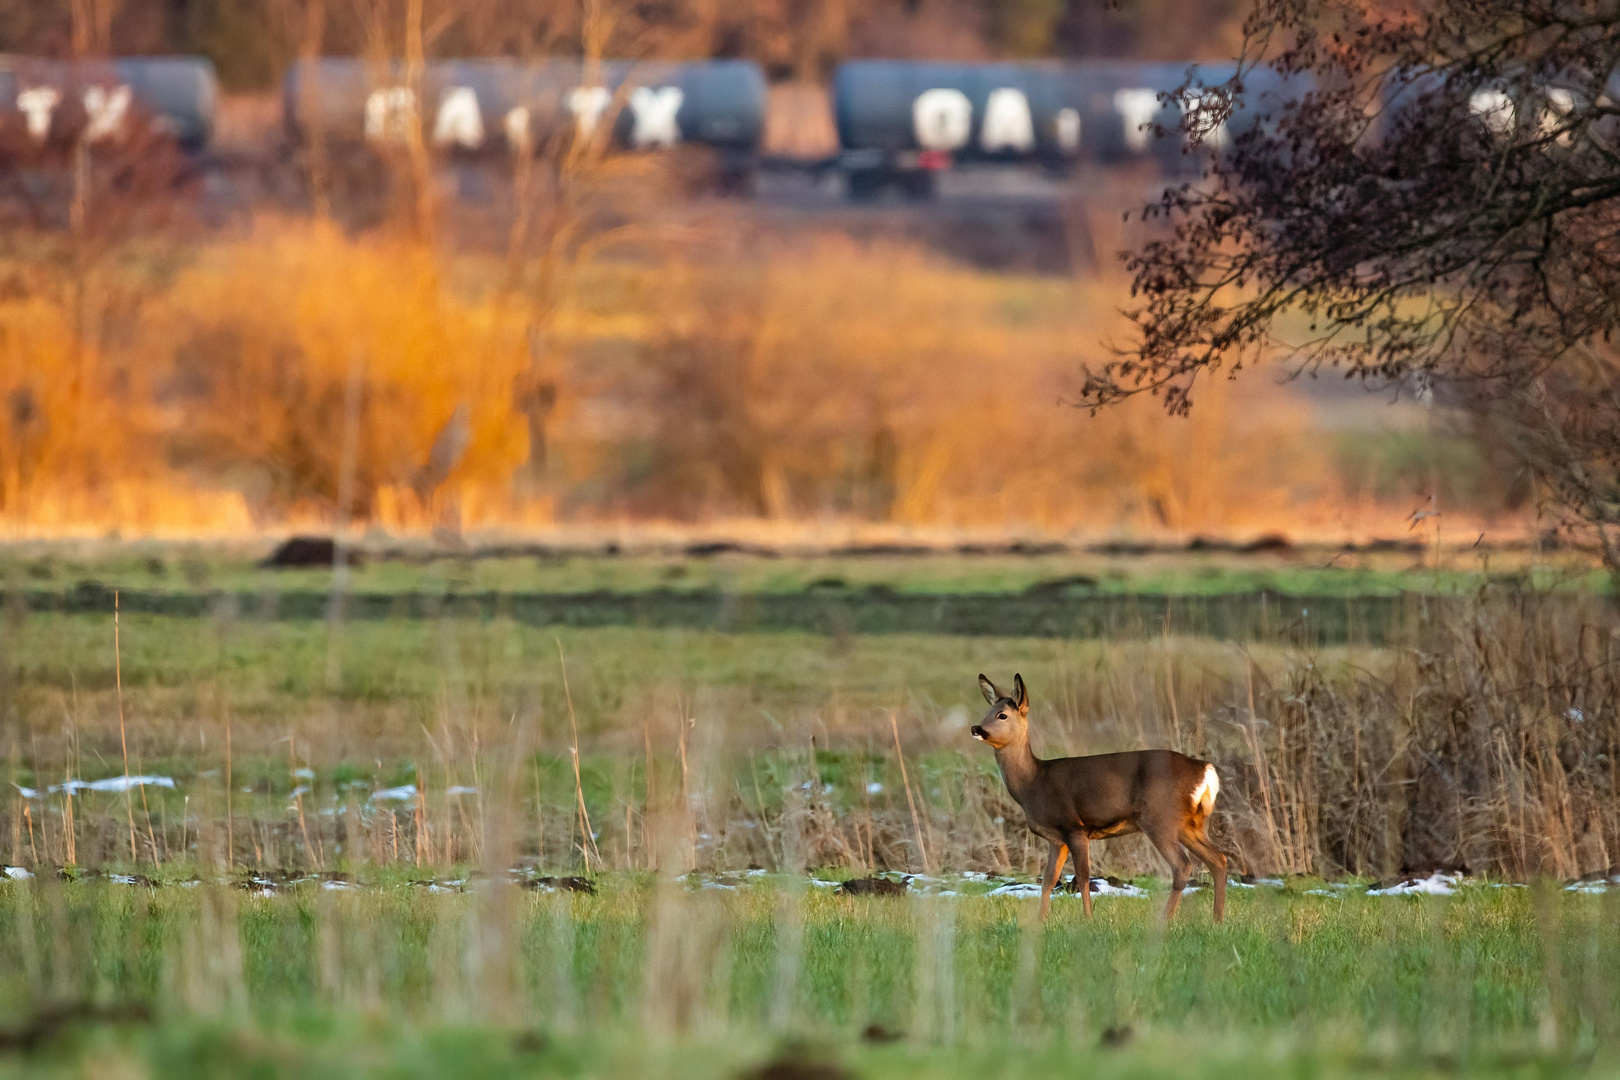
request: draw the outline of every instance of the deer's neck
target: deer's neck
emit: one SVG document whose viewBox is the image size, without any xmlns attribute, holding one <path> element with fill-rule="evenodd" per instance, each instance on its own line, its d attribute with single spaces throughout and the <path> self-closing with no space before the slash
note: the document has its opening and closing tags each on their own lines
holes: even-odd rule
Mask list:
<svg viewBox="0 0 1620 1080">
<path fill-rule="evenodd" d="M 1026 733 L 994 751 L 997 763 L 1010 794 L 1022 805 L 1026 796 L 1034 786 L 1038 770 L 1038 762 L 1030 747 Z"/>
</svg>

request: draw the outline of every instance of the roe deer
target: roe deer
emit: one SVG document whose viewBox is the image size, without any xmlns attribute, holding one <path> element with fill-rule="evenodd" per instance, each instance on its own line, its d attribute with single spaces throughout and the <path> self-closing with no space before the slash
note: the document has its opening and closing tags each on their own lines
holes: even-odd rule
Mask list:
<svg viewBox="0 0 1620 1080">
<path fill-rule="evenodd" d="M 971 736 L 992 746 L 1007 789 L 1025 812 L 1028 828 L 1050 844 L 1041 895 L 1041 918 L 1047 915 L 1051 893 L 1069 854 L 1074 860 L 1074 887 L 1082 891 L 1087 917 L 1091 916 L 1089 841 L 1143 832 L 1172 867 L 1173 883 L 1164 918 L 1174 915 L 1192 868 L 1184 846 L 1208 866 L 1214 877 L 1214 920 L 1220 922 L 1224 912 L 1227 857 L 1210 842 L 1205 830 L 1220 787 L 1214 764 L 1162 749 L 1044 760 L 1034 757 L 1028 738 L 1028 695 L 1021 675 L 1015 675 L 1012 695 L 1005 694 L 981 673 L 978 681 L 991 709 L 981 722 L 970 729 Z"/>
</svg>

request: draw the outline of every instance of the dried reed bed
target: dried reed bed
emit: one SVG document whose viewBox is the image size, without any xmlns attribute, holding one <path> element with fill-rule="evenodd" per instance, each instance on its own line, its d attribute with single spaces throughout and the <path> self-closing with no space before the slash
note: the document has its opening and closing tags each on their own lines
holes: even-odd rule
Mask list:
<svg viewBox="0 0 1620 1080">
<path fill-rule="evenodd" d="M 534 525 L 559 521 L 765 519 L 875 522 L 909 526 L 1206 531 L 1349 529 L 1332 460 L 1299 400 L 1263 381 L 1212 384 L 1190 422 L 1167 420 L 1148 400 L 1092 417 L 1065 405 L 1082 363 L 1118 328 L 1119 284 L 1107 275 L 1074 282 L 973 272 L 901 243 L 817 235 L 763 236 L 717 210 L 712 219 L 607 234 L 575 254 L 544 304 L 512 288 L 500 259 L 441 255 L 392 230 L 352 236 L 317 222 L 269 218 L 189 244 L 120 248 L 78 279 L 21 240 L 7 250 L 0 301 L 0 513 L 11 530 L 39 535 L 92 529 L 245 531 L 257 524 L 337 518 L 345 437 L 355 444 L 352 513 L 387 529 Z"/>
<path fill-rule="evenodd" d="M 986 755 L 962 734 L 978 706 L 920 674 L 1020 667 L 1036 691 L 1037 751 L 1049 755 L 1167 744 L 1216 760 L 1225 778 L 1217 830 L 1254 871 L 1369 875 L 1454 866 L 1508 877 L 1573 876 L 1617 863 L 1615 617 L 1602 600 L 1490 591 L 1458 602 L 1416 601 L 1404 644 L 1380 650 L 1249 648 L 1189 639 L 1103 644 L 911 638 L 888 643 L 866 663 L 901 665 L 891 682 L 850 682 L 835 653 L 875 649 L 871 639 L 820 643 L 784 637 L 710 637 L 702 684 L 668 682 L 667 670 L 697 661 L 692 641 L 656 633 L 637 651 L 632 635 L 570 636 L 566 686 L 553 639 L 523 642 L 509 626 L 474 646 L 449 619 L 439 628 L 439 666 L 401 657 L 393 675 L 373 672 L 335 696 L 278 692 L 293 670 L 244 684 L 224 669 L 207 681 L 129 690 L 129 762 L 123 763 L 111 686 L 46 684 L 12 664 L 18 722 L 5 751 L 15 788 L 0 803 L 0 849 L 11 863 L 203 867 L 509 864 L 520 856 L 549 867 L 729 870 L 752 866 L 1033 871 L 1038 856 Z M 118 776 L 122 770 L 176 775 L 176 790 L 148 787 L 123 795 L 46 790 L 70 777 Z M 1102 865 L 1113 872 L 1155 871 L 1153 856 L 1137 839 L 1109 844 Z M 154 659 L 150 625 L 123 641 Z"/>
</svg>

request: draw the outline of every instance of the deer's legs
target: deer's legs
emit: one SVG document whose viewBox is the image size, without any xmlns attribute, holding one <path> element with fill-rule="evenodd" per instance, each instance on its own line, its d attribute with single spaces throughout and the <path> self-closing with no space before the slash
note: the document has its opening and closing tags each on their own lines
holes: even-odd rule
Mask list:
<svg viewBox="0 0 1620 1080">
<path fill-rule="evenodd" d="M 1190 877 L 1191 862 L 1178 837 L 1179 830 L 1174 827 L 1153 826 L 1142 830 L 1171 867 L 1173 876 L 1171 890 L 1164 916 L 1166 923 L 1172 918 L 1179 904 L 1182 893 Z"/>
<path fill-rule="evenodd" d="M 1088 919 L 1092 917 L 1092 899 L 1090 888 L 1089 838 L 1084 831 L 1067 834 L 1066 841 L 1073 856 L 1074 866 L 1073 887 L 1080 891 L 1083 898 L 1085 913 Z"/>
<path fill-rule="evenodd" d="M 1050 842 L 1047 865 L 1043 878 L 1040 912 L 1040 918 L 1044 920 L 1048 912 L 1051 893 L 1060 875 L 1069 850 L 1061 843 Z"/>
<path fill-rule="evenodd" d="M 1184 829 L 1179 841 L 1209 867 L 1214 881 L 1214 897 L 1213 918 L 1216 923 L 1223 920 L 1227 872 L 1227 857 L 1212 845 L 1201 827 Z"/>
</svg>

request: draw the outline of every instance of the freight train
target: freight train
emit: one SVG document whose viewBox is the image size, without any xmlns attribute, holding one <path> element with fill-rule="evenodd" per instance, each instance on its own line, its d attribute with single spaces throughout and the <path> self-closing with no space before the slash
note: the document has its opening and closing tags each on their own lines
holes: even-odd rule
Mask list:
<svg viewBox="0 0 1620 1080">
<path fill-rule="evenodd" d="M 610 138 L 624 148 L 650 150 L 695 143 L 719 154 L 729 175 L 748 176 L 762 161 L 768 92 L 762 70 L 750 61 L 726 60 L 678 63 L 482 60 L 432 60 L 410 75 L 401 64 L 326 57 L 292 64 L 282 83 L 285 132 L 293 142 L 315 139 L 377 145 L 416 138 L 437 152 L 470 157 L 532 150 L 560 131 Z M 846 63 L 835 74 L 831 94 L 839 151 L 825 160 L 792 164 L 843 174 L 851 197 L 866 199 L 892 186 L 913 197 L 927 197 L 941 171 L 960 163 L 1034 164 L 1060 170 L 1081 162 L 1109 166 L 1144 160 L 1173 173 L 1186 167 L 1175 90 L 1189 86 L 1191 97 L 1232 78 L 1234 65 L 1093 61 L 1058 63 L 953 63 L 863 59 Z M 145 116 L 195 151 L 207 147 L 219 96 L 211 64 L 204 58 L 118 58 L 93 64 L 0 57 L 0 125 L 41 141 L 69 128 L 92 138 L 111 137 L 134 116 Z M 1225 125 L 1205 134 L 1204 145 L 1218 147 L 1276 103 L 1308 86 L 1262 69 L 1245 75 L 1243 99 Z"/>
<path fill-rule="evenodd" d="M 622 146 L 645 149 L 671 147 L 684 142 L 705 145 L 736 161 L 751 160 L 763 142 L 767 90 L 762 69 L 748 61 L 726 60 L 673 64 L 606 61 L 590 66 L 579 60 L 550 60 L 531 63 L 499 59 L 426 62 L 417 80 L 407 79 L 400 64 L 378 65 L 355 59 L 323 59 L 293 64 L 283 82 L 283 108 L 287 132 L 292 138 L 384 142 L 406 140 L 415 124 L 430 145 L 449 152 L 476 153 L 488 150 L 528 150 L 561 126 L 591 136 L 600 129 Z"/>
<path fill-rule="evenodd" d="M 202 57 L 154 57 L 67 61 L 0 55 L 0 134 L 11 135 L 25 145 L 83 139 L 92 142 L 118 138 L 142 123 L 172 136 L 180 145 L 195 152 L 205 148 L 212 136 L 219 92 L 212 62 Z"/>
<path fill-rule="evenodd" d="M 928 197 L 939 172 L 959 162 L 1040 163 L 1058 170 L 1078 162 L 1117 166 L 1133 160 L 1151 160 L 1170 173 L 1183 170 L 1186 158 L 1176 90 L 1192 99 L 1233 79 L 1236 65 L 1091 61 L 1057 64 L 944 63 L 868 60 L 844 63 L 834 76 L 833 101 L 840 146 L 839 162 L 852 197 L 870 197 L 893 183 L 911 197 Z M 1303 89 L 1304 79 L 1284 79 L 1265 69 L 1246 74 L 1242 101 L 1227 123 L 1205 134 L 1204 143 L 1216 148 L 1280 100 Z"/>
</svg>

